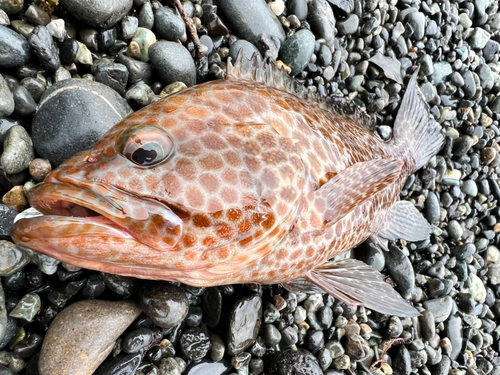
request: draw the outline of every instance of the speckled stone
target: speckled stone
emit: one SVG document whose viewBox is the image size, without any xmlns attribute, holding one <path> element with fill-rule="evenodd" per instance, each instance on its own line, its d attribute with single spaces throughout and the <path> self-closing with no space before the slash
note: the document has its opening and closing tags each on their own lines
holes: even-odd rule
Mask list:
<svg viewBox="0 0 500 375">
<path fill-rule="evenodd" d="M 33 144 L 29 135 L 24 127 L 18 125 L 9 129 L 3 145 L 4 150 L 0 158 L 0 162 L 6 173 L 11 174 L 17 174 L 28 168 L 31 162 L 35 158 Z"/>
<path fill-rule="evenodd" d="M 7 27 L 0 25 L 0 67 L 8 68 L 21 66 L 27 63 L 31 57 L 30 50 L 30 46 L 27 40 L 22 35 Z"/>
<path fill-rule="evenodd" d="M 134 303 L 126 301 L 113 302 L 98 300 L 84 300 L 73 304 L 66 308 L 55 318 L 46 334 L 41 351 L 39 365 L 40 375 L 61 375 L 70 374 L 91 375 L 113 349 L 115 341 L 123 332 L 139 315 L 141 311 Z"/>
</svg>

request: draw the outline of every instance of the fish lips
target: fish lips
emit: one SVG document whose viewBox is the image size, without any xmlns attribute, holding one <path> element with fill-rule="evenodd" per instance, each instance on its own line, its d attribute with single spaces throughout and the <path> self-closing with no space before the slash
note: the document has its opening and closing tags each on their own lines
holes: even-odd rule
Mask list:
<svg viewBox="0 0 500 375">
<path fill-rule="evenodd" d="M 12 237 L 18 244 L 30 248 L 29 242 L 41 237 L 45 239 L 56 238 L 65 238 L 78 236 L 111 237 L 127 239 L 134 239 L 150 248 L 162 251 L 173 248 L 178 242 L 182 235 L 183 229 L 183 220 L 172 211 L 167 205 L 152 199 L 139 197 L 114 187 L 98 182 L 84 182 L 78 185 L 71 183 L 50 181 L 39 184 L 30 191 L 29 200 L 31 206 L 42 212 L 45 216 L 19 220 L 12 229 Z"/>
</svg>

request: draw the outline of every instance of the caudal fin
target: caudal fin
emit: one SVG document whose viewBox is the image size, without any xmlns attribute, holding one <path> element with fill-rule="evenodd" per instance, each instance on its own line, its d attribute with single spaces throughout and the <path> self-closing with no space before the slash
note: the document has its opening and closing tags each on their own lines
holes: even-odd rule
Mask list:
<svg viewBox="0 0 500 375">
<path fill-rule="evenodd" d="M 427 104 L 417 85 L 418 68 L 410 79 L 409 83 L 394 124 L 394 141 L 400 150 L 406 153 L 409 151 L 412 155 L 415 162 L 415 171 L 424 166 L 432 156 L 436 155 L 441 148 L 444 142 L 444 137 L 439 126 L 431 115 Z"/>
</svg>

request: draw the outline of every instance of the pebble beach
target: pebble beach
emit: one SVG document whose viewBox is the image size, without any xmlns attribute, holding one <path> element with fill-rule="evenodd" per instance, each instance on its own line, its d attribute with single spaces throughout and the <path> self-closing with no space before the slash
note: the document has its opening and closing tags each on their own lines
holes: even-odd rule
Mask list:
<svg viewBox="0 0 500 375">
<path fill-rule="evenodd" d="M 0 196 L 0 374 L 51 375 L 372 375 L 500 375 L 500 126 L 500 16 L 498 0 L 190 0 L 0 0 Z M 327 294 L 290 293 L 280 285 L 239 284 L 207 288 L 124 277 L 78 268 L 15 245 L 9 236 L 15 217 L 32 215 L 26 196 L 31 188 L 66 159 L 96 143 L 109 128 L 130 114 L 162 98 L 202 82 L 225 78 L 228 56 L 234 60 L 238 54 L 276 61 L 314 94 L 347 98 L 365 110 L 372 120 L 378 138 L 391 140 L 392 126 L 411 74 L 419 67 L 418 86 L 447 139 L 443 148 L 426 166 L 409 177 L 399 199 L 411 201 L 434 228 L 428 240 L 416 242 L 395 241 L 387 251 L 367 242 L 352 250 L 351 255 L 383 273 L 389 283 L 422 314 L 415 318 L 389 316 L 361 307 L 350 307 Z"/>
</svg>

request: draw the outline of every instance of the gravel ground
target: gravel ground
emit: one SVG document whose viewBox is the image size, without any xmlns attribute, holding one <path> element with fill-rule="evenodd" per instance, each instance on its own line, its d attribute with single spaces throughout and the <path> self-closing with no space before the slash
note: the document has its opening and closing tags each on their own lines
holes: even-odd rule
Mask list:
<svg viewBox="0 0 500 375">
<path fill-rule="evenodd" d="M 3 143 L 0 177 L 2 200 L 0 215 L 0 374 L 211 374 L 277 374 L 281 375 L 394 374 L 500 374 L 500 255 L 499 188 L 500 48 L 500 16 L 497 2 L 488 0 L 461 1 L 365 0 L 277 0 L 268 4 L 261 0 L 194 0 L 177 4 L 193 23 L 187 29 L 173 2 L 134 0 L 45 0 L 0 0 L 0 139 Z M 24 193 L 70 155 L 95 143 L 106 130 L 128 114 L 164 96 L 205 81 L 224 78 L 227 56 L 235 56 L 241 48 L 248 57 L 254 53 L 279 60 L 312 92 L 348 97 L 372 115 L 381 138 L 390 139 L 392 123 L 406 85 L 393 73 L 401 71 L 404 79 L 419 64 L 419 84 L 432 113 L 446 134 L 446 145 L 424 168 L 409 177 L 400 197 L 413 202 L 435 229 L 429 240 L 416 243 L 396 242 L 387 253 L 372 245 L 362 244 L 353 254 L 388 276 L 388 281 L 422 313 L 418 318 L 404 319 L 344 305 L 328 295 L 289 293 L 280 286 L 239 285 L 205 288 L 144 281 L 74 268 L 42 255 L 17 249 L 8 236 L 15 216 L 28 207 Z M 195 27 L 200 41 L 192 36 Z"/>
</svg>

